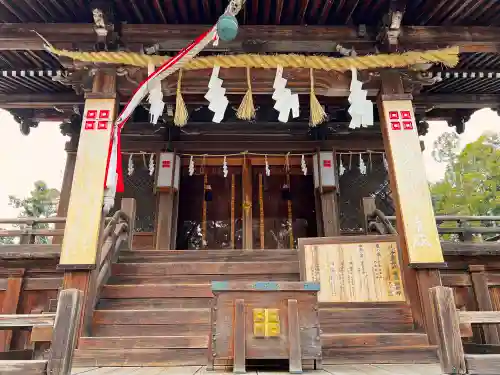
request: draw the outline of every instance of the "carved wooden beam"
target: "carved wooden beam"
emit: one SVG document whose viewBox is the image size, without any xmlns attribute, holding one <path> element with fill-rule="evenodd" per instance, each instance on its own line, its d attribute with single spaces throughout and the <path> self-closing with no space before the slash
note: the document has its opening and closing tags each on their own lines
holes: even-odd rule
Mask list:
<svg viewBox="0 0 500 375">
<path fill-rule="evenodd" d="M 234 41 L 220 43 L 218 47 L 209 46 L 206 51 L 218 51 L 270 53 L 302 52 L 317 53 L 333 53 L 338 42 L 349 48 L 354 46 L 357 52 L 373 52 L 379 30 L 369 27 L 361 37 L 356 27 L 346 26 L 325 27 L 321 26 L 245 26 L 240 26 L 239 35 Z M 499 27 L 489 27 L 403 26 L 399 36 L 400 49 L 429 49 L 459 44 L 462 52 L 500 52 Z M 96 38 L 93 24 L 7 24 L 0 24 L 0 50 L 43 50 L 43 41 L 31 30 L 36 30 L 57 47 L 64 48 L 90 50 L 94 47 Z M 207 26 L 199 25 L 132 25 L 122 24 L 121 29 L 121 41 L 128 49 L 138 51 L 148 45 L 165 42 L 163 49 L 167 52 L 177 51 L 183 48 L 201 33 L 207 30 Z"/>
<path fill-rule="evenodd" d="M 413 101 L 414 105 L 428 111 L 436 109 L 458 109 L 462 108 L 469 109 L 494 108 L 500 107 L 500 95 L 492 94 L 428 94 L 424 93 L 414 97 Z M 49 108 L 72 109 L 74 105 L 81 105 L 85 102 L 83 95 L 78 95 L 70 93 L 49 93 L 45 94 L 0 94 L 0 108 L 7 109 L 40 109 Z M 333 96 L 329 97 L 320 96 L 319 98 L 321 103 L 327 105 L 338 105 L 345 102 L 346 97 Z M 186 103 L 197 104 L 202 104 L 207 102 L 203 97 L 204 94 L 183 94 Z M 228 98 L 231 103 L 239 103 L 243 95 L 229 95 Z M 257 95 L 255 99 L 257 104 L 262 100 L 268 102 L 270 96 L 266 96 Z M 164 98 L 167 103 L 175 103 L 175 94 Z M 120 100 L 121 104 L 125 104 L 129 98 L 121 95 Z"/>
<path fill-rule="evenodd" d="M 377 39 L 379 42 L 382 50 L 388 52 L 395 52 L 398 50 L 399 40 L 402 30 L 402 22 L 406 7 L 407 0 L 391 0 L 389 4 L 389 10 L 383 17 Z"/>
</svg>

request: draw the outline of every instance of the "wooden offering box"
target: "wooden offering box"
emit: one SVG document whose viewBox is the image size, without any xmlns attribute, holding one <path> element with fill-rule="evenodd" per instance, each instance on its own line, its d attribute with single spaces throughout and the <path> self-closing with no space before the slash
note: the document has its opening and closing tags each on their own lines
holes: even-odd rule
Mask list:
<svg viewBox="0 0 500 375">
<path fill-rule="evenodd" d="M 233 282 L 215 281 L 211 283 L 214 296 L 211 320 L 211 336 L 209 340 L 209 367 L 213 368 L 216 363 L 227 361 L 233 361 L 233 373 L 245 373 L 245 359 L 289 359 L 290 373 L 302 373 L 302 360 L 314 360 L 317 368 L 321 360 L 321 347 L 317 300 L 318 283 L 302 282 Z"/>
</svg>

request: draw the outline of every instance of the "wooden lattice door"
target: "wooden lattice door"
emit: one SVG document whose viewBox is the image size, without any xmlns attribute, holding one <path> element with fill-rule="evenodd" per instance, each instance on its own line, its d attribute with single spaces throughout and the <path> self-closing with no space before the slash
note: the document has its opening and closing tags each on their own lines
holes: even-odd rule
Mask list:
<svg viewBox="0 0 500 375">
<path fill-rule="evenodd" d="M 189 176 L 188 168 L 183 168 L 180 181 L 177 241 L 176 249 L 242 249 L 242 184 L 241 167 L 229 166 L 227 177 L 224 176 L 222 168 L 209 166 L 196 171 L 193 176 Z"/>
</svg>

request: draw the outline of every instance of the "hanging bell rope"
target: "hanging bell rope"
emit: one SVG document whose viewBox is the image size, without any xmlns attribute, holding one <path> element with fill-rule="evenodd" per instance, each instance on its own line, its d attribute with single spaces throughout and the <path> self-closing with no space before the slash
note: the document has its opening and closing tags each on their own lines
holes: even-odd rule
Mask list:
<svg viewBox="0 0 500 375">
<path fill-rule="evenodd" d="M 326 113 L 320 103 L 315 94 L 314 83 L 314 72 L 312 68 L 310 70 L 310 115 L 309 124 L 311 127 L 315 127 L 320 124 L 326 121 L 327 117 Z"/>
<path fill-rule="evenodd" d="M 237 117 L 242 120 L 251 120 L 255 118 L 256 112 L 253 100 L 252 88 L 251 83 L 251 79 L 250 68 L 246 68 L 247 81 L 248 89 L 240 105 L 236 114 Z"/>
<path fill-rule="evenodd" d="M 174 119 L 174 125 L 181 127 L 187 124 L 188 117 L 188 113 L 187 108 L 183 99 L 181 91 L 182 69 L 178 72 L 178 80 L 176 94 L 176 105 Z"/>
</svg>

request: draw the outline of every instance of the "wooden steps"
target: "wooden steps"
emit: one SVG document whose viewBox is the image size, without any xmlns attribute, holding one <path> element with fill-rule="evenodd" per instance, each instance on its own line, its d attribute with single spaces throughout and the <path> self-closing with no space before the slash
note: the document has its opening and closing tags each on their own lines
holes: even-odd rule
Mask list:
<svg viewBox="0 0 500 375">
<path fill-rule="evenodd" d="M 81 337 L 75 355 L 74 366 L 151 366 L 206 365 L 207 353 L 210 328 L 211 280 L 284 281 L 296 281 L 300 280 L 297 252 L 293 250 L 258 250 L 252 251 L 230 250 L 179 251 L 153 250 L 123 251 L 117 264 L 113 265 L 111 279 L 103 288 L 92 321 L 91 337 Z M 320 304 L 319 312 L 325 363 L 345 363 L 362 362 L 381 363 L 436 362 L 436 348 L 428 345 L 427 336 L 414 330 L 410 307 L 404 304 Z"/>
<path fill-rule="evenodd" d="M 396 304 L 388 306 L 369 304 L 364 307 L 351 308 L 343 306 L 337 308 L 333 305 L 320 305 L 319 313 L 322 332 L 328 334 L 353 333 L 407 333 L 415 331 L 410 307 L 402 304 Z"/>
<path fill-rule="evenodd" d="M 83 350 L 107 350 L 130 349 L 151 349 L 155 348 L 172 349 L 176 348 L 179 349 L 206 349 L 208 345 L 208 335 L 201 336 L 146 336 L 110 337 L 106 336 L 102 337 L 84 337 L 79 340 L 79 348 Z"/>
<path fill-rule="evenodd" d="M 125 350 L 121 349 L 116 350 L 110 349 L 105 350 L 99 349 L 76 349 L 72 367 L 90 367 L 111 366 L 122 367 L 149 366 L 153 367 L 170 366 L 185 366 L 206 365 L 207 361 L 206 349 L 181 349 L 175 348 L 171 349 L 159 348 L 154 348 L 150 349 L 129 349 Z"/>
<path fill-rule="evenodd" d="M 361 364 L 391 363 L 393 364 L 416 363 L 438 363 L 437 346 L 424 345 L 422 346 L 383 346 L 361 347 L 337 348 L 331 348 L 323 349 L 323 364 L 352 364 L 356 363 Z"/>
</svg>

